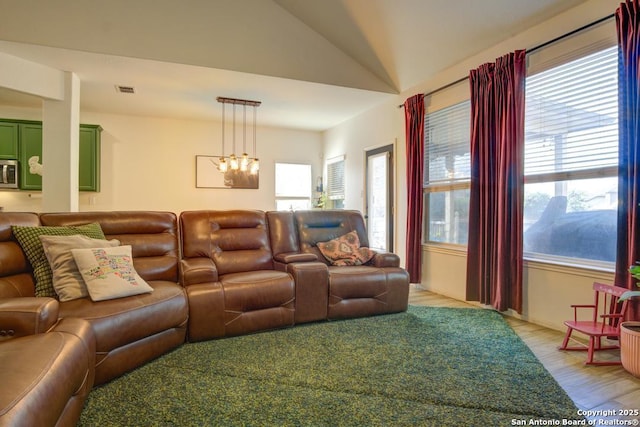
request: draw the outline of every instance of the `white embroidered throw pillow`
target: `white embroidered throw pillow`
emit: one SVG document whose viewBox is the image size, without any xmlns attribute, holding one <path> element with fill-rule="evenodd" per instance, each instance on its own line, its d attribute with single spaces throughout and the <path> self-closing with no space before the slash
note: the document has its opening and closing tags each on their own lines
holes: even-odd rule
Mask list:
<svg viewBox="0 0 640 427">
<path fill-rule="evenodd" d="M 73 249 L 72 253 L 87 287 L 89 295 L 93 301 L 99 301 L 118 298 L 145 293 L 152 292 L 153 288 L 146 283 L 138 274 L 134 268 L 131 252 L 131 245 L 109 248 Z"/>
</svg>

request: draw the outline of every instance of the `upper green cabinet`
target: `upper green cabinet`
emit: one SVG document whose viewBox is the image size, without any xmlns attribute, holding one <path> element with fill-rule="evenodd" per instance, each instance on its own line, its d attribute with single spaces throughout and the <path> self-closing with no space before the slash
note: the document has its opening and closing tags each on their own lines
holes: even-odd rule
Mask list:
<svg viewBox="0 0 640 427">
<path fill-rule="evenodd" d="M 0 159 L 19 159 L 19 187 L 23 190 L 42 190 L 42 176 L 38 173 L 38 165 L 43 165 L 42 146 L 42 123 L 36 121 L 8 120 L 2 119 L 0 123 Z M 100 191 L 100 135 L 102 128 L 97 125 L 89 125 L 81 124 L 79 132 L 79 191 Z"/>
<path fill-rule="evenodd" d="M 5 159 L 14 160 L 18 159 L 18 134 L 19 132 L 17 123 L 8 121 L 0 121 L 0 159 Z"/>
<path fill-rule="evenodd" d="M 79 148 L 79 191 L 100 191 L 100 135 L 102 128 L 97 125 L 80 125 Z"/>
<path fill-rule="evenodd" d="M 42 125 L 39 123 L 19 123 L 20 142 L 19 159 L 19 188 L 25 190 L 42 190 L 42 176 L 36 172 L 37 167 L 30 165 L 29 161 L 32 159 L 39 164 L 42 164 Z"/>
</svg>

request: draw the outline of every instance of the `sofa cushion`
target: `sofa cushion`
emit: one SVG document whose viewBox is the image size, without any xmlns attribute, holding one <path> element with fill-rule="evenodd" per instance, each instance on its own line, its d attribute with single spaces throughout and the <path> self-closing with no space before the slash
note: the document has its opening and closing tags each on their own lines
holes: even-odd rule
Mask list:
<svg viewBox="0 0 640 427">
<path fill-rule="evenodd" d="M 93 301 L 101 301 L 152 292 L 153 290 L 138 274 L 133 265 L 130 245 L 124 246 L 82 249 L 72 249 L 71 251 L 88 290 L 89 295 Z"/>
<path fill-rule="evenodd" d="M 329 295 L 328 318 L 333 319 L 359 317 L 391 312 L 388 302 L 390 287 L 389 277 L 385 269 L 368 266 L 344 266 L 336 267 L 330 266 L 329 271 Z"/>
<path fill-rule="evenodd" d="M 178 281 L 178 263 L 179 257 L 176 214 L 172 212 L 142 211 L 117 211 L 107 212 L 91 211 L 85 212 L 46 213 L 40 215 L 41 223 L 46 226 L 61 226 L 78 225 L 96 222 L 100 225 L 107 239 L 118 239 L 122 245 L 131 245 L 134 265 L 140 276 L 148 282 L 155 280 Z"/>
<path fill-rule="evenodd" d="M 103 231 L 98 223 L 91 223 L 77 226 L 42 226 L 34 227 L 12 226 L 13 233 L 27 257 L 33 269 L 33 273 L 36 280 L 35 296 L 57 297 L 53 284 L 52 273 L 49 263 L 44 252 L 43 246 L 39 238 L 42 235 L 52 235 L 65 236 L 81 234 L 93 238 L 106 240 Z"/>
<path fill-rule="evenodd" d="M 111 351 L 186 323 L 188 316 L 188 309 L 185 299 L 183 288 L 176 283 L 163 281 L 148 281 L 149 285 L 154 288 L 154 292 L 141 294 L 124 298 L 95 302 L 88 298 L 84 298 L 60 303 L 59 314 L 61 318 L 78 317 L 89 321 L 95 333 L 98 359 L 107 356 Z"/>
<path fill-rule="evenodd" d="M 375 251 L 365 247 L 361 247 L 359 239 L 356 231 L 352 231 L 328 242 L 318 242 L 317 246 L 324 257 L 334 266 L 361 265 L 366 263 L 375 255 Z"/>
<path fill-rule="evenodd" d="M 11 212 L 0 212 L 0 298 L 25 297 L 31 297 L 35 296 L 35 280 L 32 274 L 32 270 L 27 258 L 12 232 L 12 226 L 16 225 L 27 226 L 35 226 L 39 225 L 39 220 L 37 214 L 33 213 Z"/>
<path fill-rule="evenodd" d="M 88 296 L 87 288 L 75 262 L 71 249 L 91 248 L 112 247 L 119 246 L 120 242 L 114 239 L 110 240 L 94 239 L 83 235 L 63 236 L 46 236 L 42 235 L 40 239 L 43 245 L 44 251 L 52 271 L 53 285 L 60 301 L 67 301 Z"/>
<path fill-rule="evenodd" d="M 216 269 L 220 275 L 232 273 L 273 269 L 273 261 L 266 221 L 266 214 L 262 211 L 248 210 L 209 211 L 183 211 L 180 216 L 180 223 L 184 258 L 208 257 L 214 261 Z"/>
<path fill-rule="evenodd" d="M 233 273 L 222 276 L 220 280 L 224 294 L 224 309 L 225 335 L 231 336 L 294 325 L 295 286 L 292 277 L 284 272 L 273 270 L 260 270 L 240 273 Z"/>
<path fill-rule="evenodd" d="M 288 304 L 294 300 L 294 283 L 292 278 L 288 273 L 274 270 L 262 270 L 242 273 L 235 273 L 224 275 L 220 280 L 224 289 L 225 299 L 225 309 L 234 312 L 240 312 L 256 310 Z"/>
<path fill-rule="evenodd" d="M 369 247 L 367 231 L 364 223 L 364 219 L 359 211 L 344 210 L 303 210 L 293 212 L 295 221 L 299 243 L 299 248 L 302 253 L 315 253 L 319 260 L 329 265 L 331 264 L 322 254 L 317 246 L 317 242 L 325 242 L 332 240 L 352 231 L 356 231 L 358 235 L 361 246 Z"/>
<path fill-rule="evenodd" d="M 387 276 L 386 272 L 382 269 L 370 266 L 350 266 L 346 267 L 329 267 L 329 295 L 335 297 L 342 299 L 365 298 L 377 298 L 384 299 L 386 293 L 388 289 Z"/>
</svg>

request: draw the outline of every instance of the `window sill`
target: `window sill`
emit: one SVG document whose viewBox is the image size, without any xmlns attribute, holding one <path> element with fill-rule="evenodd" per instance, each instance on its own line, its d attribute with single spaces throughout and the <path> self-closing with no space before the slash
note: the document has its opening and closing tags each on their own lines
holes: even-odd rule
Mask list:
<svg viewBox="0 0 640 427">
<path fill-rule="evenodd" d="M 467 249 L 466 245 L 462 245 L 449 243 L 441 243 L 429 242 L 422 244 L 422 248 L 424 252 L 429 252 L 466 257 L 467 253 Z"/>
<path fill-rule="evenodd" d="M 524 260 L 524 267 L 528 269 L 533 269 L 592 278 L 609 282 L 613 281 L 615 272 L 614 273 L 615 266 L 608 263 L 594 264 L 581 263 L 577 260 L 558 260 L 534 258 L 529 255 L 525 255 Z M 467 247 L 463 245 L 430 242 L 421 244 L 423 252 L 435 253 L 461 257 L 466 257 L 467 253 Z"/>
<path fill-rule="evenodd" d="M 525 255 L 524 262 L 525 268 L 532 269 L 541 270 L 572 275 L 581 276 L 602 280 L 609 282 L 613 280 L 615 275 L 614 268 L 602 265 L 595 265 L 572 263 L 565 262 L 557 260 L 545 260 L 530 258 Z"/>
</svg>

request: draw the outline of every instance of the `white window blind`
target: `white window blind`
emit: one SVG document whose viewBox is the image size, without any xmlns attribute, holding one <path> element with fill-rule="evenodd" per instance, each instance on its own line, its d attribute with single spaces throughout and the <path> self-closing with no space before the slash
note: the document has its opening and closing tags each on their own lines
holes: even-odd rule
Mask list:
<svg viewBox="0 0 640 427">
<path fill-rule="evenodd" d="M 555 174 L 557 179 L 567 179 L 588 174 L 593 170 L 616 166 L 618 161 L 617 102 L 617 47 L 611 47 L 528 77 L 526 81 L 525 157 L 525 175 L 534 179 L 536 175 Z"/>
<path fill-rule="evenodd" d="M 425 115 L 424 162 L 424 187 L 450 185 L 462 181 L 468 181 L 470 177 L 470 100 L 462 102 Z"/>
<path fill-rule="evenodd" d="M 340 156 L 335 158 L 334 158 L 327 161 L 327 189 L 326 187 L 327 198 L 331 200 L 339 200 L 345 198 L 345 156 Z"/>
<path fill-rule="evenodd" d="M 564 64 L 591 54 L 617 45 L 617 33 L 614 19 L 608 19 L 593 27 L 585 31 L 580 31 L 571 35 L 555 41 L 548 45 L 533 51 L 527 52 L 527 69 L 528 77 L 545 70 L 551 69 Z"/>
</svg>

